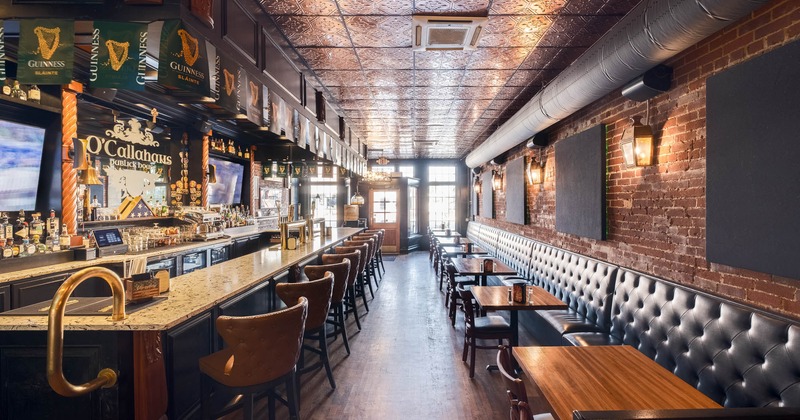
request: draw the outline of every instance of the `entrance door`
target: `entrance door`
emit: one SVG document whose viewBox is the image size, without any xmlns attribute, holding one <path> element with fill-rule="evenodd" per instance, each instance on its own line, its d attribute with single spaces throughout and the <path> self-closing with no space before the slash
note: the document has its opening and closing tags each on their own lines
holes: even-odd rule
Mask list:
<svg viewBox="0 0 800 420">
<path fill-rule="evenodd" d="M 376 229 L 385 229 L 385 233 L 382 251 L 388 253 L 399 253 L 399 234 L 400 228 L 398 206 L 398 200 L 399 192 L 395 189 L 372 189 L 370 192 L 370 227 Z"/>
</svg>

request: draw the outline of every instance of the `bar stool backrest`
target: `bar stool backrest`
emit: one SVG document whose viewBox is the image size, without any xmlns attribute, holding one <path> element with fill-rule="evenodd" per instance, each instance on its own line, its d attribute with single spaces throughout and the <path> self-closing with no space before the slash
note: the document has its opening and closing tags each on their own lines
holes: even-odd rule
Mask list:
<svg viewBox="0 0 800 420">
<path fill-rule="evenodd" d="M 363 242 L 363 244 L 336 246 L 333 251 L 337 254 L 341 254 L 350 253 L 356 251 L 360 251 L 360 256 L 358 268 L 356 272 L 356 277 L 359 273 L 363 272 L 369 259 L 369 244 Z"/>
<path fill-rule="evenodd" d="M 269 382 L 288 374 L 295 366 L 299 358 L 308 310 L 308 300 L 303 296 L 293 301 L 295 305 L 282 310 L 254 316 L 235 317 L 222 315 L 216 319 L 217 331 L 233 354 L 224 368 L 230 385 L 244 387 Z"/>
<path fill-rule="evenodd" d="M 342 243 L 346 246 L 356 246 L 364 244 L 368 245 L 367 253 L 366 253 L 368 261 L 372 259 L 375 253 L 376 247 L 375 241 L 372 238 L 367 240 L 346 240 Z"/>
<path fill-rule="evenodd" d="M 332 254 L 322 254 L 322 262 L 325 264 L 333 264 L 345 261 L 349 261 L 349 270 L 346 282 L 346 288 L 352 287 L 355 283 L 355 281 L 359 272 L 358 269 L 360 265 L 361 255 L 361 251 L 357 249 L 352 252 Z"/>
<path fill-rule="evenodd" d="M 350 259 L 344 259 L 331 264 L 326 263 L 323 265 L 308 265 L 304 267 L 304 272 L 310 281 L 324 278 L 327 272 L 333 273 L 333 290 L 331 298 L 331 303 L 338 303 L 343 300 L 348 281 L 351 264 Z"/>
<path fill-rule="evenodd" d="M 275 287 L 276 293 L 284 303 L 295 301 L 304 296 L 308 301 L 308 313 L 306 321 L 306 330 L 309 331 L 317 329 L 325 324 L 330 307 L 331 298 L 333 287 L 333 278 L 334 274 L 327 271 L 322 279 L 312 281 L 295 283 L 278 283 Z"/>
</svg>

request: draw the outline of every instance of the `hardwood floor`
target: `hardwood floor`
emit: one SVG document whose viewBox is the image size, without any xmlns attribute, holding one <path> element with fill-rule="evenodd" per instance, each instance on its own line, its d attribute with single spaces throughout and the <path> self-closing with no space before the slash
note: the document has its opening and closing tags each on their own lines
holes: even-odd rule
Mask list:
<svg viewBox="0 0 800 420">
<path fill-rule="evenodd" d="M 499 373 L 485 370 L 487 364 L 494 363 L 496 352 L 491 350 L 478 350 L 475 379 L 470 379 L 467 364 L 460 361 L 463 342 L 463 315 L 459 313 L 455 329 L 451 327 L 443 302 L 444 294 L 440 292 L 426 252 L 416 252 L 385 262 L 386 274 L 369 305 L 370 311 L 362 320 L 363 331 L 358 332 L 352 317 L 347 320 L 352 354 L 347 358 L 341 339 L 330 344 L 330 357 L 337 388 L 331 390 L 323 370 L 303 376 L 301 388 L 301 419 L 508 419 L 508 402 Z M 279 407 L 277 419 L 288 418 L 286 407 Z M 530 338 L 521 330 L 520 344 L 531 344 Z M 267 418 L 262 404 L 257 414 L 261 418 Z M 313 363 L 316 358 L 309 358 L 308 362 Z"/>
</svg>

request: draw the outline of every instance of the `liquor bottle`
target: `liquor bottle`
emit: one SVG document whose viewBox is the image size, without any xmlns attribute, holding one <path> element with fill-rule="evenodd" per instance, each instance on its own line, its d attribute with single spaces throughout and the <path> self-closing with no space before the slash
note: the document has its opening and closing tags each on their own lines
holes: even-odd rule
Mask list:
<svg viewBox="0 0 800 420">
<path fill-rule="evenodd" d="M 250 151 L 249 147 L 246 147 L 244 151 L 244 155 L 243 155 L 245 159 L 250 159 Z"/>
<path fill-rule="evenodd" d="M 97 209 L 101 206 L 97 198 L 97 195 L 94 195 L 91 204 L 91 220 L 94 221 L 98 220 L 97 217 Z"/>
<path fill-rule="evenodd" d="M 36 234 L 33 238 L 33 244 L 35 247 L 35 253 L 38 254 L 43 254 L 48 252 L 47 245 L 43 242 L 42 241 L 42 237 Z"/>
<path fill-rule="evenodd" d="M 37 212 L 32 213 L 32 220 L 30 223 L 30 228 L 29 237 L 37 236 L 42 237 L 44 234 L 44 228 L 45 224 L 40 218 L 41 214 Z"/>
<path fill-rule="evenodd" d="M 0 245 L 5 246 L 5 243 L 8 236 L 7 237 L 6 231 L 6 227 L 8 224 L 8 218 L 6 214 L 4 213 L 0 213 Z"/>
<path fill-rule="evenodd" d="M 30 102 L 37 103 L 37 104 L 41 102 L 41 92 L 37 85 L 33 84 L 34 85 L 31 85 L 28 91 L 28 99 Z"/>
<path fill-rule="evenodd" d="M 13 81 L 13 86 L 11 92 L 11 96 L 19 99 L 25 101 L 27 100 L 27 96 L 25 92 L 21 88 L 18 80 Z"/>
<path fill-rule="evenodd" d="M 21 251 L 20 244 L 15 243 L 17 242 L 13 242 L 11 243 L 12 247 L 12 257 L 19 257 Z"/>
<path fill-rule="evenodd" d="M 60 221 L 58 217 L 56 217 L 54 208 L 50 210 L 50 215 L 47 220 L 46 227 L 48 234 L 57 237 L 59 236 Z"/>
<path fill-rule="evenodd" d="M 19 215 L 13 230 L 13 236 L 16 243 L 21 243 L 21 240 L 28 237 L 28 225 L 25 221 L 25 211 L 20 209 Z"/>
<path fill-rule="evenodd" d="M 62 224 L 62 226 L 59 238 L 59 242 L 60 248 L 65 250 L 70 248 L 70 236 L 68 233 L 67 226 L 66 224 Z"/>
<path fill-rule="evenodd" d="M 237 155 L 238 157 L 242 157 L 243 156 L 242 151 L 240 146 L 237 146 Z"/>
<path fill-rule="evenodd" d="M 11 96 L 13 80 L 9 78 L 8 78 L 2 88 L 2 93 L 7 96 Z"/>
<path fill-rule="evenodd" d="M 235 154 L 236 152 L 233 140 L 229 140 L 228 145 L 227 152 L 230 154 Z"/>
<path fill-rule="evenodd" d="M 2 250 L 2 259 L 9 259 L 13 257 L 13 239 L 9 239 L 4 242 Z"/>
<path fill-rule="evenodd" d="M 48 231 L 48 235 L 45 242 L 46 246 L 48 252 L 56 252 L 60 251 L 60 241 L 58 236 L 55 231 Z"/>
</svg>

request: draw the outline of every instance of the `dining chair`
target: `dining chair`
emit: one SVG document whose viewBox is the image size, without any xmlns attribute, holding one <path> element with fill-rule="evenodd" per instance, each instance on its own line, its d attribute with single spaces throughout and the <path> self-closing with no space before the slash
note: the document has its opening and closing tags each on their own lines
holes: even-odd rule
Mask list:
<svg viewBox="0 0 800 420">
<path fill-rule="evenodd" d="M 509 373 L 513 371 L 511 360 L 511 348 L 506 346 L 500 345 L 497 355 L 497 363 L 498 369 L 502 376 L 506 388 L 506 392 L 510 405 L 510 409 L 509 416 L 510 420 L 555 420 L 551 413 L 547 413 L 533 414 L 529 402 L 525 385 L 521 379 L 513 376 Z"/>
<path fill-rule="evenodd" d="M 469 354 L 470 358 L 469 363 L 470 374 L 470 378 L 474 378 L 475 362 L 475 354 L 477 349 L 496 349 L 498 345 L 479 345 L 477 340 L 498 340 L 498 344 L 502 345 L 504 340 L 510 343 L 513 335 L 513 331 L 509 323 L 502 316 L 496 315 L 491 315 L 480 317 L 475 316 L 477 310 L 473 295 L 471 290 L 459 290 L 465 315 L 465 333 L 462 360 L 466 362 Z"/>
</svg>

